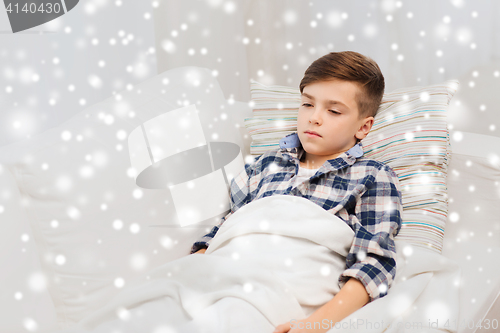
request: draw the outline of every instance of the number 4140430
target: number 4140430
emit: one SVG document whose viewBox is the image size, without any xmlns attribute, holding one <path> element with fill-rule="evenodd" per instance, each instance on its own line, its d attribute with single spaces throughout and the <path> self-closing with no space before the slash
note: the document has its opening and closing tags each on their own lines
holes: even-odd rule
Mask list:
<svg viewBox="0 0 500 333">
<path fill-rule="evenodd" d="M 13 11 L 16 13 L 23 13 L 21 12 L 28 13 L 60 13 L 62 9 L 60 3 L 42 3 L 37 7 L 37 3 L 25 3 L 23 7 L 19 10 L 19 4 L 17 3 L 13 5 L 10 2 L 6 8 L 8 13 L 12 13 Z"/>
<path fill-rule="evenodd" d="M 490 320 L 488 319 L 480 320 L 476 323 L 472 320 L 467 320 L 467 321 L 464 319 L 460 321 L 458 323 L 461 329 L 462 328 L 470 328 L 468 329 L 477 328 L 492 329 L 496 330 L 499 326 L 498 321 L 497 319 Z M 450 322 L 449 318 L 445 323 L 443 327 L 450 327 Z M 455 320 L 450 321 L 454 324 L 458 322 L 456 320 Z"/>
</svg>

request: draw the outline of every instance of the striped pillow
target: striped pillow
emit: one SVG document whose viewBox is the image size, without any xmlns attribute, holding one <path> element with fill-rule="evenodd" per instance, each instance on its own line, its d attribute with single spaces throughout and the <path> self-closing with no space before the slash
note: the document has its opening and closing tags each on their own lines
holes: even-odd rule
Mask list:
<svg viewBox="0 0 500 333">
<path fill-rule="evenodd" d="M 428 248 L 438 253 L 442 251 L 445 226 L 448 214 L 447 187 L 446 182 L 447 170 L 451 155 L 451 149 L 446 119 L 448 106 L 460 83 L 456 80 L 450 80 L 441 84 L 426 86 L 419 86 L 399 89 L 385 94 L 371 130 L 362 141 L 365 157 L 380 161 L 391 167 L 399 177 L 403 199 L 403 225 L 397 237 L 413 245 Z M 244 119 L 245 126 L 252 138 L 250 153 L 257 156 L 271 149 L 279 149 L 279 139 L 297 130 L 297 115 L 300 102 L 300 92 L 298 88 L 282 86 L 266 86 L 251 79 L 251 92 L 253 107 L 253 117 Z"/>
</svg>

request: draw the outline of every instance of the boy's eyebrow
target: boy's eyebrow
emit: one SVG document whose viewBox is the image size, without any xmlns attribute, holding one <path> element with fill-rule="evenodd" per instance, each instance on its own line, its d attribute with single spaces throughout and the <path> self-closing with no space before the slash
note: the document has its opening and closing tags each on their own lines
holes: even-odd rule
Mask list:
<svg viewBox="0 0 500 333">
<path fill-rule="evenodd" d="M 349 107 L 343 103 L 339 101 L 331 100 L 327 100 L 327 105 L 330 105 L 339 104 L 345 107 L 345 108 L 349 109 Z M 315 100 L 314 97 L 304 92 L 300 94 L 312 100 Z"/>
</svg>

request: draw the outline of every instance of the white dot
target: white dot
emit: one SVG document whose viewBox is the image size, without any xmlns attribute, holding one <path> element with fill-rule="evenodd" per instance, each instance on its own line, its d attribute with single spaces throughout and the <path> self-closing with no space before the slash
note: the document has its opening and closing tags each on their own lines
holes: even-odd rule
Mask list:
<svg viewBox="0 0 500 333">
<path fill-rule="evenodd" d="M 66 212 L 69 217 L 73 219 L 77 219 L 80 218 L 81 214 L 77 207 L 72 206 L 67 208 Z"/>
<path fill-rule="evenodd" d="M 131 315 L 129 310 L 123 307 L 120 307 L 116 309 L 116 314 L 120 320 L 124 321 L 125 322 L 130 320 Z M 120 288 L 122 287 L 118 287 L 118 286 L 116 287 Z M 116 286 L 116 282 L 115 285 Z"/>
<path fill-rule="evenodd" d="M 252 291 L 253 289 L 253 285 L 250 283 L 245 283 L 243 287 L 244 291 L 248 293 Z"/>
<path fill-rule="evenodd" d="M 360 250 L 356 255 L 358 261 L 362 261 L 365 260 L 366 256 L 366 252 L 362 250 Z"/>
<path fill-rule="evenodd" d="M 123 278 L 119 277 L 117 277 L 116 279 L 115 277 L 114 284 L 116 288 L 122 288 L 125 284 L 125 280 Z"/>
<path fill-rule="evenodd" d="M 170 237 L 166 236 L 162 236 L 160 240 L 160 244 L 166 249 L 169 249 L 173 247 L 174 245 L 173 241 Z"/>
<path fill-rule="evenodd" d="M 56 264 L 60 265 L 60 266 L 65 264 L 66 260 L 65 256 L 60 254 L 56 256 L 55 260 Z"/>
<path fill-rule="evenodd" d="M 128 177 L 133 178 L 135 178 L 136 174 L 136 170 L 132 167 L 129 167 L 126 172 Z"/>
<path fill-rule="evenodd" d="M 421 101 L 426 102 L 430 99 L 430 94 L 427 92 L 422 92 L 419 97 Z"/>
<path fill-rule="evenodd" d="M 410 256 L 413 252 L 413 248 L 410 246 L 408 245 L 403 248 L 403 252 L 405 256 Z"/>
<path fill-rule="evenodd" d="M 269 222 L 266 220 L 264 220 L 259 223 L 259 228 L 262 230 L 268 230 L 269 228 Z"/>
<path fill-rule="evenodd" d="M 231 14 L 232 13 L 236 10 L 236 6 L 234 2 L 230 1 L 227 1 L 224 5 L 224 10 L 227 14 Z"/>
<path fill-rule="evenodd" d="M 40 272 L 35 272 L 28 277 L 28 286 L 31 291 L 36 292 L 41 292 L 46 291 L 47 285 L 47 280 L 44 274 Z"/>
<path fill-rule="evenodd" d="M 139 253 L 136 253 L 135 255 L 134 253 L 130 259 L 130 265 L 134 270 L 139 271 L 144 270 L 145 267 L 146 269 L 148 262 L 148 257 L 143 254 Z"/>
<path fill-rule="evenodd" d="M 136 234 L 140 231 L 140 225 L 136 223 L 134 223 L 130 225 L 129 229 L 131 233 Z"/>
<path fill-rule="evenodd" d="M 133 192 L 133 196 L 135 199 L 139 199 L 142 198 L 143 195 L 143 191 L 140 189 L 135 189 Z"/>
<path fill-rule="evenodd" d="M 329 266 L 325 265 L 324 264 L 321 268 L 321 275 L 325 276 L 329 276 L 331 272 L 331 270 Z"/>
<path fill-rule="evenodd" d="M 398 44 L 394 43 L 392 44 L 391 45 L 391 49 L 393 50 L 397 50 L 398 48 Z"/>
<path fill-rule="evenodd" d="M 34 332 L 38 330 L 38 326 L 37 322 L 33 319 L 28 317 L 23 320 L 23 325 L 25 329 L 31 332 Z"/>
<path fill-rule="evenodd" d="M 123 227 L 123 222 L 119 219 L 115 219 L 117 220 L 114 220 L 112 225 L 115 230 L 121 230 Z"/>
</svg>

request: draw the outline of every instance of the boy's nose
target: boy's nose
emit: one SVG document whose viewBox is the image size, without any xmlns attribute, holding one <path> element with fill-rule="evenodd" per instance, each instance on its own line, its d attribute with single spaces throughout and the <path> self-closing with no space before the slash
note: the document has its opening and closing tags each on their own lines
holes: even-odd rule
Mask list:
<svg viewBox="0 0 500 333">
<path fill-rule="evenodd" d="M 317 109 L 316 108 L 312 114 L 311 114 L 310 118 L 310 122 L 321 122 L 321 110 Z"/>
</svg>

